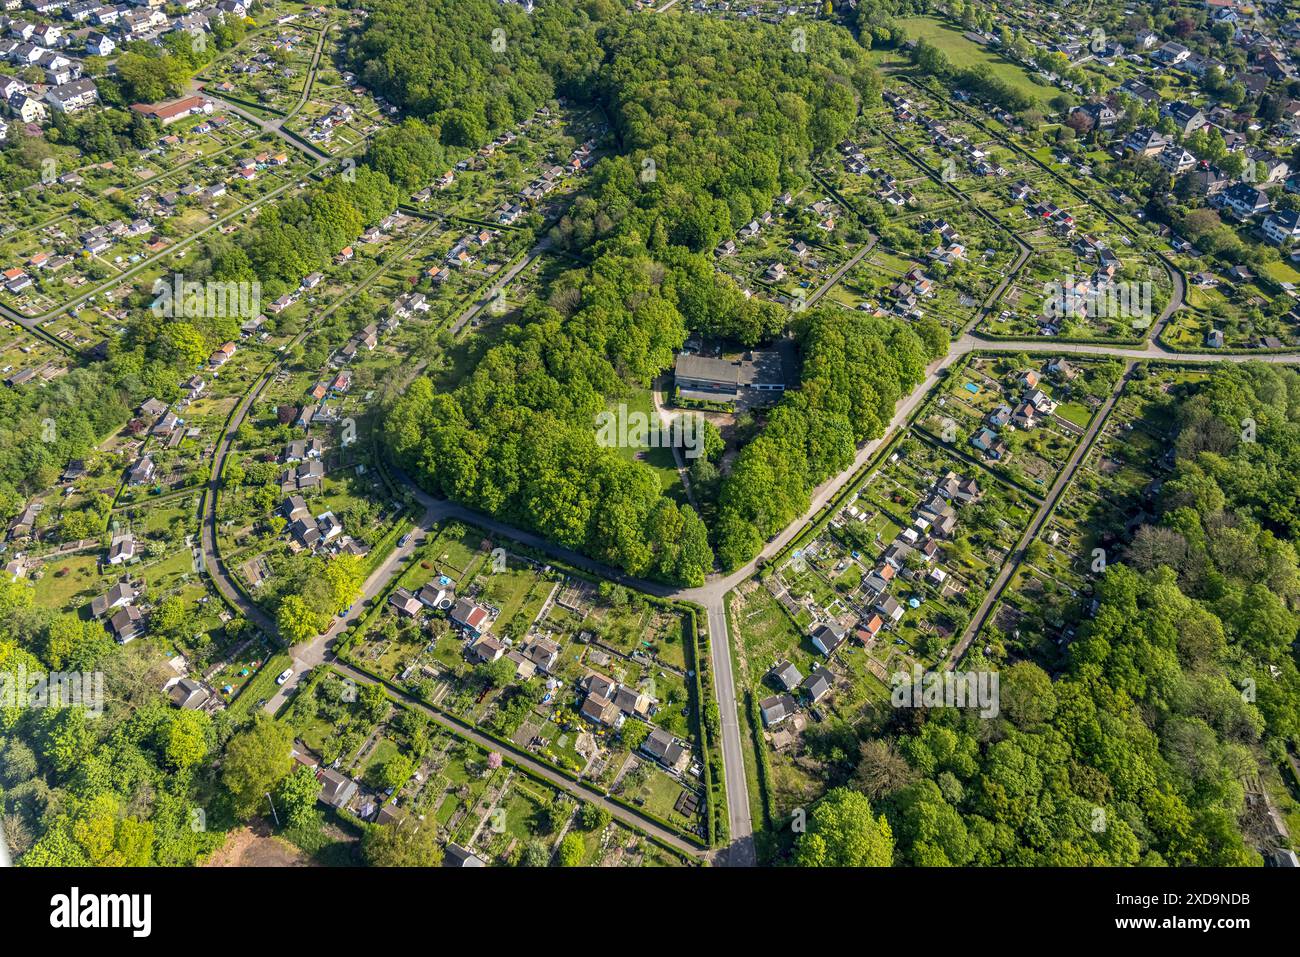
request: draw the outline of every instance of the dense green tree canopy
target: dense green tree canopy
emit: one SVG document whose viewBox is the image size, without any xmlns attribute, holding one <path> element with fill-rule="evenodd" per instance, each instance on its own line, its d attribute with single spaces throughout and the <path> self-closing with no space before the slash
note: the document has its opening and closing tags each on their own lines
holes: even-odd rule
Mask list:
<svg viewBox="0 0 1300 957">
<path fill-rule="evenodd" d="M 770 28 L 724 21 L 659 17 L 608 17 L 597 34 L 602 52 L 599 71 L 553 71 L 605 104 L 622 140 L 623 152 L 596 165 L 593 188 L 553 230 L 556 243 L 588 249 L 592 264 L 558 278 L 544 302 L 534 302 L 451 394 L 436 394 L 429 381 L 415 383 L 389 416 L 390 443 L 400 459 L 426 486 L 638 574 L 698 585 L 714 562 L 707 531 L 695 511 L 664 496 L 651 470 L 596 443 L 594 417 L 633 386 L 646 387 L 671 361 L 691 330 L 751 344 L 769 340 L 786 325 L 779 307 L 747 299 L 731 280 L 717 276 L 707 255 L 714 245 L 804 177 L 810 154 L 841 139 L 865 98 L 879 96 L 879 82 L 848 35 L 817 26 L 806 50 L 795 50 L 786 35 Z M 747 465 L 729 493 L 719 539 L 727 556 L 750 555 L 806 491 L 809 470 L 821 476 L 851 455 L 853 441 L 873 430 L 846 426 L 853 408 L 804 410 L 809 399 L 791 399 L 773 416 L 772 436 L 747 462 L 775 447 L 782 478 L 764 485 Z M 420 4 L 385 11 L 363 41 L 395 51 L 398 31 L 422 36 L 432 9 Z M 877 393 L 854 404 L 871 404 L 878 421 L 916 364 L 889 358 Z M 431 118 L 457 100 L 428 86 L 411 96 L 427 99 Z M 470 6 L 468 15 L 488 33 L 494 16 Z M 527 43 L 505 60 L 518 70 L 529 62 Z M 818 323 L 810 323 L 811 340 L 830 334 Z M 792 454 L 790 433 L 807 431 Z M 913 336 L 903 342 L 912 355 L 921 349 Z M 415 142 L 423 134 L 414 128 L 400 136 Z M 463 69 L 473 74 L 481 49 Z"/>
</svg>

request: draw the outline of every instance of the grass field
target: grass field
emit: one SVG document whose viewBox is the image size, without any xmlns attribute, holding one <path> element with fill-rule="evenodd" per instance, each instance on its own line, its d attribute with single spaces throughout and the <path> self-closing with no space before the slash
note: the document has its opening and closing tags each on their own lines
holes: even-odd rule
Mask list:
<svg viewBox="0 0 1300 957">
<path fill-rule="evenodd" d="M 1262 272 L 1270 278 L 1278 282 L 1300 283 L 1300 272 L 1283 259 L 1263 266 Z"/>
<path fill-rule="evenodd" d="M 683 505 L 686 500 L 671 449 L 662 447 L 619 446 L 619 454 L 629 461 L 640 461 L 654 470 L 665 493 Z M 625 404 L 629 416 L 633 413 L 640 413 L 656 428 L 661 427 L 661 421 L 654 408 L 650 390 L 636 387 L 629 396 L 608 404 L 608 411 L 617 414 L 619 403 Z"/>
<path fill-rule="evenodd" d="M 1054 96 L 1056 91 L 1051 87 L 1037 82 L 1025 69 L 965 37 L 960 30 L 930 17 L 912 17 L 898 19 L 898 24 L 904 28 L 909 38 L 928 41 L 945 53 L 951 63 L 958 68 L 976 68 L 995 76 L 1044 105 Z"/>
</svg>

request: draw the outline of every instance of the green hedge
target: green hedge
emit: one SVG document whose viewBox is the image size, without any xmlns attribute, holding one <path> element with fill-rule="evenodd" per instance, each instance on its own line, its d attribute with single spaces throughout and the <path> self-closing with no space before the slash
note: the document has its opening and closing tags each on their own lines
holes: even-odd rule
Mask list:
<svg viewBox="0 0 1300 957">
<path fill-rule="evenodd" d="M 756 754 L 760 796 L 762 804 L 761 809 L 764 821 L 764 828 L 768 830 L 772 829 L 775 816 L 772 794 L 772 773 L 769 754 L 762 738 L 762 720 L 757 697 L 748 689 L 746 693 L 747 716 Z"/>
</svg>

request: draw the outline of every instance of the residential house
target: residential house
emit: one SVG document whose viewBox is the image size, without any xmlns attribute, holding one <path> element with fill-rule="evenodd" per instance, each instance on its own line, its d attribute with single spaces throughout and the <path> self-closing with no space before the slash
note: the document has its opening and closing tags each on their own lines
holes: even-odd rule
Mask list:
<svg viewBox="0 0 1300 957">
<path fill-rule="evenodd" d="M 869 645 L 877 636 L 884 626 L 884 621 L 879 614 L 873 614 L 868 618 L 864 618 L 855 631 L 855 637 L 865 645 Z"/>
<path fill-rule="evenodd" d="M 904 609 L 902 605 L 897 599 L 890 595 L 880 597 L 873 609 L 887 619 L 896 623 L 903 617 Z"/>
<path fill-rule="evenodd" d="M 641 750 L 673 774 L 682 774 L 690 764 L 690 753 L 682 742 L 663 729 L 654 729 L 641 744 Z"/>
<path fill-rule="evenodd" d="M 1247 220 L 1269 210 L 1271 203 L 1267 195 L 1262 191 L 1250 184 L 1242 182 L 1235 184 L 1220 194 L 1218 205 L 1240 220 Z"/>
<path fill-rule="evenodd" d="M 419 613 L 423 606 L 417 597 L 404 587 L 398 587 L 389 595 L 388 604 L 394 608 L 400 617 L 414 617 Z"/>
<path fill-rule="evenodd" d="M 846 636 L 846 630 L 835 622 L 819 624 L 812 632 L 810 637 L 813 645 L 825 655 L 829 657 L 844 641 Z"/>
<path fill-rule="evenodd" d="M 656 701 L 648 695 L 643 692 L 632 689 L 626 686 L 620 686 L 611 701 L 624 714 L 644 719 L 649 718 Z M 550 671 L 552 666 L 548 665 L 543 670 Z"/>
<path fill-rule="evenodd" d="M 449 617 L 453 624 L 470 634 L 474 638 L 480 637 L 491 625 L 492 615 L 487 609 L 466 598 L 459 598 L 449 612 Z"/>
<path fill-rule="evenodd" d="M 116 584 L 103 594 L 96 597 L 91 602 L 90 611 L 93 618 L 101 618 L 109 612 L 129 605 L 137 596 L 139 592 L 128 582 L 124 581 Z"/>
<path fill-rule="evenodd" d="M 1231 180 L 1216 167 L 1207 166 L 1203 168 L 1193 170 L 1189 175 L 1188 180 L 1192 192 L 1196 195 L 1208 198 L 1213 198 L 1231 185 Z"/>
<path fill-rule="evenodd" d="M 133 605 L 128 605 L 119 609 L 109 620 L 109 628 L 116 640 L 121 644 L 126 644 L 140 635 L 143 630 L 143 615 L 139 608 Z"/>
<path fill-rule="evenodd" d="M 48 118 L 48 110 L 44 103 L 24 93 L 16 93 L 8 99 L 8 107 L 11 113 L 25 124 L 42 123 Z"/>
<path fill-rule="evenodd" d="M 767 673 L 769 677 L 787 691 L 793 691 L 803 680 L 803 676 L 794 664 L 786 660 L 781 660 Z"/>
<path fill-rule="evenodd" d="M 151 457 L 145 456 L 140 459 L 128 470 L 127 479 L 128 484 L 133 486 L 144 485 L 151 481 L 154 477 L 155 467 Z"/>
<path fill-rule="evenodd" d="M 451 587 L 429 582 L 422 587 L 417 594 L 422 604 L 432 609 L 443 610 L 449 609 L 453 603 L 455 597 Z"/>
<path fill-rule="evenodd" d="M 85 48 L 88 55 L 106 57 L 112 54 L 116 48 L 116 44 L 111 38 L 104 34 L 92 31 L 85 39 Z"/>
<path fill-rule="evenodd" d="M 454 842 L 453 842 L 448 844 L 445 851 L 443 863 L 443 867 L 483 867 L 487 866 L 485 861 L 469 850 Z"/>
<path fill-rule="evenodd" d="M 1108 129 L 1118 122 L 1119 114 L 1105 102 L 1092 102 L 1078 107 L 1076 111 L 1088 116 L 1094 129 Z"/>
<path fill-rule="evenodd" d="M 1168 173 L 1173 176 L 1178 176 L 1192 169 L 1196 164 L 1196 157 L 1184 148 L 1176 144 L 1169 144 L 1157 157 L 1158 164 Z"/>
<path fill-rule="evenodd" d="M 1005 444 L 993 430 L 983 427 L 972 436 L 970 444 L 990 458 L 997 460 L 1002 458 L 1006 450 Z"/>
<path fill-rule="evenodd" d="M 1141 127 L 1131 132 L 1123 141 L 1122 148 L 1125 152 L 1134 152 L 1143 156 L 1152 157 L 1159 155 L 1169 144 L 1168 139 L 1152 127 Z"/>
<path fill-rule="evenodd" d="M 1160 106 L 1160 115 L 1171 120 L 1179 133 L 1185 136 L 1205 126 L 1209 122 L 1202 111 L 1193 105 L 1182 101 L 1174 101 Z"/>
<path fill-rule="evenodd" d="M 797 709 L 797 705 L 793 697 L 788 694 L 778 694 L 761 700 L 759 704 L 761 719 L 765 727 L 772 727 L 782 722 L 794 714 Z"/>
<path fill-rule="evenodd" d="M 1158 104 L 1161 98 L 1159 94 L 1155 89 L 1139 80 L 1130 78 L 1120 85 L 1117 91 L 1137 100 L 1144 105 L 1148 106 Z"/>
<path fill-rule="evenodd" d="M 802 683 L 802 688 L 813 704 L 817 703 L 831 691 L 834 681 L 834 677 L 830 670 L 819 664 Z"/>
<path fill-rule="evenodd" d="M 78 112 L 98 103 L 98 91 L 94 81 L 88 78 L 83 78 L 46 90 L 45 99 L 57 112 L 69 114 Z"/>
<path fill-rule="evenodd" d="M 319 802 L 333 808 L 340 809 L 346 809 L 358 792 L 358 783 L 333 769 L 325 768 L 317 772 L 317 779 L 321 786 L 318 795 Z"/>
<path fill-rule="evenodd" d="M 594 723 L 607 727 L 617 727 L 623 719 L 621 711 L 605 696 L 592 692 L 587 695 L 582 704 L 580 711 L 581 716 Z"/>
<path fill-rule="evenodd" d="M 192 678 L 185 677 L 173 684 L 167 693 L 173 705 L 183 710 L 199 710 L 211 699 L 211 693 L 198 681 Z"/>
<path fill-rule="evenodd" d="M 1250 147 L 1245 152 L 1246 159 L 1255 164 L 1254 172 L 1255 176 L 1254 182 L 1265 188 L 1274 183 L 1284 182 L 1290 171 L 1289 165 L 1274 155 L 1257 147 Z"/>
<path fill-rule="evenodd" d="M 107 560 L 109 565 L 119 565 L 131 562 L 136 557 L 136 544 L 133 536 L 130 532 L 112 536 Z"/>
<path fill-rule="evenodd" d="M 1263 233 L 1273 243 L 1279 245 L 1287 245 L 1300 239 L 1300 213 L 1291 210 L 1277 211 L 1265 219 L 1262 226 Z"/>
<path fill-rule="evenodd" d="M 552 640 L 543 638 L 535 640 L 523 650 L 524 656 L 539 670 L 545 673 L 551 672 L 559 658 L 559 646 Z"/>
<path fill-rule="evenodd" d="M 492 663 L 502 657 L 506 650 L 504 643 L 489 635 L 482 635 L 468 647 L 468 653 L 472 659 L 480 663 Z"/>
<path fill-rule="evenodd" d="M 1176 66 L 1182 63 L 1191 55 L 1191 51 L 1184 45 L 1171 41 L 1166 41 L 1151 54 L 1152 60 L 1163 66 Z"/>
<path fill-rule="evenodd" d="M 297 439 L 289 442 L 282 456 L 282 461 L 287 464 L 300 462 L 306 459 L 317 460 L 321 459 L 324 449 L 324 443 L 318 436 L 307 439 Z"/>
</svg>

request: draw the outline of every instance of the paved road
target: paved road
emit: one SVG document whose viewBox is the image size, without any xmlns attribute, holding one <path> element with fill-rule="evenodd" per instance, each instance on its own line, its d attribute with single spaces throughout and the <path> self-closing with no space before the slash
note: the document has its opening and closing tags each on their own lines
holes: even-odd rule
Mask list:
<svg viewBox="0 0 1300 957">
<path fill-rule="evenodd" d="M 706 852 L 698 846 L 683 839 L 675 833 L 609 799 L 517 751 L 505 751 L 501 744 L 479 733 L 471 726 L 451 719 L 441 713 L 430 708 L 418 699 L 386 683 L 377 682 L 369 676 L 340 662 L 334 662 L 333 667 L 361 684 L 381 684 L 390 696 L 423 713 L 436 723 L 460 737 L 464 738 L 489 751 L 504 752 L 508 760 L 524 766 L 556 787 L 575 797 L 603 808 L 616 818 L 648 833 L 682 853 L 694 858 L 706 857 Z"/>
<path fill-rule="evenodd" d="M 744 699 L 737 693 L 731 651 L 731 637 L 726 625 L 725 595 L 707 602 L 706 607 L 716 697 L 720 709 L 722 768 L 728 803 L 728 822 L 730 845 L 722 856 L 726 864 L 733 866 L 756 866 L 757 855 L 752 835 L 753 831 L 743 748 L 744 718 L 739 712 L 739 702 Z"/>
</svg>

